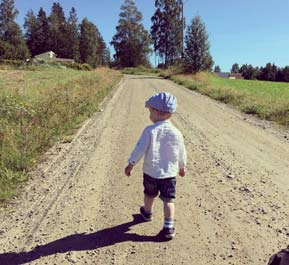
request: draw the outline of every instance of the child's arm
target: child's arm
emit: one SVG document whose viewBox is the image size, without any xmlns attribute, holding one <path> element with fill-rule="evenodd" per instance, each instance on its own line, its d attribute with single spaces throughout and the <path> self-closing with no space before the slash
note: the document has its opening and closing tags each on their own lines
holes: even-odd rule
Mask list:
<svg viewBox="0 0 289 265">
<path fill-rule="evenodd" d="M 181 168 L 179 171 L 179 175 L 182 177 L 184 177 L 186 173 L 185 170 L 185 168 Z"/>
<path fill-rule="evenodd" d="M 125 169 L 125 174 L 126 176 L 130 176 L 131 174 L 132 168 L 133 170 L 133 165 L 132 164 L 128 164 Z"/>
<path fill-rule="evenodd" d="M 145 129 L 142 134 L 130 156 L 130 157 L 128 160 L 128 164 L 125 169 L 125 172 L 126 176 L 130 176 L 134 165 L 136 165 L 141 158 L 142 158 L 146 151 L 150 143 L 150 136 L 148 130 Z"/>
<path fill-rule="evenodd" d="M 185 170 L 187 159 L 186 149 L 184 144 L 184 140 L 182 136 L 181 141 L 180 147 L 179 162 L 179 175 L 182 177 L 184 177 L 186 173 Z"/>
</svg>

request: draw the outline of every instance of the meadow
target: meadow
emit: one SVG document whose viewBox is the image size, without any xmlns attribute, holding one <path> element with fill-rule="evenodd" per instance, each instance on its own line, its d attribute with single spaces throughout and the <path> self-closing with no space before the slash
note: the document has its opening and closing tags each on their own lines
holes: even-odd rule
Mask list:
<svg viewBox="0 0 289 265">
<path fill-rule="evenodd" d="M 195 75 L 182 75 L 184 74 L 171 75 L 169 78 L 175 82 L 188 88 L 199 92 L 212 98 L 230 105 L 247 114 L 251 114 L 263 119 L 268 120 L 289 128 L 289 84 L 287 83 L 250 80 L 234 80 L 218 77 L 210 73 L 200 73 Z"/>
<path fill-rule="evenodd" d="M 0 201 L 4 201 L 17 193 L 18 184 L 27 179 L 27 173 L 43 153 L 57 141 L 74 132 L 82 123 L 86 119 L 98 110 L 99 104 L 114 86 L 118 83 L 122 76 L 120 72 L 102 68 L 92 71 L 81 71 L 62 68 L 48 67 L 46 68 L 34 68 L 30 70 L 0 70 Z"/>
</svg>

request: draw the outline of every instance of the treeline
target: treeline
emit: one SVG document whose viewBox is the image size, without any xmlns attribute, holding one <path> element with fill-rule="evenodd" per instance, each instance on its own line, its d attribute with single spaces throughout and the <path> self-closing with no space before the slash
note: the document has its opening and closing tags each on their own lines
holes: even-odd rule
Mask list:
<svg viewBox="0 0 289 265">
<path fill-rule="evenodd" d="M 155 11 L 151 18 L 152 24 L 150 31 L 146 30 L 142 23 L 142 14 L 138 10 L 133 0 L 125 0 L 122 6 L 116 31 L 110 43 L 114 48 L 115 53 L 110 63 L 110 53 L 97 27 L 85 17 L 79 25 L 76 10 L 72 8 L 67 19 L 59 3 L 54 3 L 48 16 L 41 7 L 36 16 L 31 9 L 26 15 L 24 26 L 25 31 L 23 36 L 20 27 L 16 24 L 15 19 L 18 13 L 14 6 L 14 0 L 2 0 L 0 7 L 0 59 L 22 59 L 51 50 L 56 53 L 58 57 L 73 59 L 77 62 L 86 63 L 95 66 L 102 64 L 108 64 L 112 66 L 125 67 L 150 66 L 150 58 L 154 50 L 159 60 L 158 67 L 180 66 L 186 72 L 196 72 L 204 70 L 211 70 L 214 63 L 209 51 L 210 46 L 207 35 L 205 25 L 199 16 L 192 19 L 185 29 L 185 19 L 183 15 L 183 0 L 155 0 Z"/>
<path fill-rule="evenodd" d="M 114 58 L 115 65 L 126 67 L 133 67 L 141 65 L 149 65 L 149 57 L 153 50 L 160 60 L 158 67 L 178 66 L 183 70 L 187 72 L 196 72 L 204 70 L 211 70 L 214 63 L 209 51 L 210 46 L 207 35 L 205 25 L 199 16 L 193 18 L 186 28 L 186 34 L 184 37 L 185 23 L 185 19 L 183 16 L 183 0 L 155 0 L 155 12 L 151 18 L 152 24 L 149 32 L 145 29 L 141 23 L 142 19 L 142 15 L 137 9 L 133 0 L 126 0 L 121 9 L 119 24 L 116 28 L 117 32 L 114 36 L 111 45 L 113 45 L 116 51 Z"/>
<path fill-rule="evenodd" d="M 231 73 L 242 73 L 243 79 L 252 80 L 275 81 L 280 82 L 289 82 L 289 66 L 281 67 L 276 66 L 275 64 L 267 63 L 265 67 L 254 67 L 250 64 L 244 64 L 240 67 L 237 63 L 233 64 L 231 69 Z"/>
<path fill-rule="evenodd" d="M 50 14 L 48 16 L 42 7 L 36 15 L 31 9 L 26 13 L 24 27 L 25 30 L 24 35 L 20 27 L 15 21 L 18 12 L 14 5 L 14 0 L 2 0 L 0 6 L 0 59 L 23 60 L 51 50 L 56 53 L 58 58 L 74 59 L 76 62 L 89 64 L 94 67 L 108 64 L 110 60 L 110 55 L 109 50 L 104 41 L 97 27 L 85 17 L 79 25 L 76 10 L 72 7 L 68 17 L 65 16 L 62 6 L 58 3 L 53 3 Z"/>
</svg>

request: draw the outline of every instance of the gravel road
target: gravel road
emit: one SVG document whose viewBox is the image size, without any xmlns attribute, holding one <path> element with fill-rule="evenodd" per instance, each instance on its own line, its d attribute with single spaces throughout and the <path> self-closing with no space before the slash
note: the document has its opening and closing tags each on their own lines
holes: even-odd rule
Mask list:
<svg viewBox="0 0 289 265">
<path fill-rule="evenodd" d="M 53 147 L 46 155 L 44 160 L 31 174 L 31 178 L 21 195 L 0 211 L 0 264 L 96 264 L 100 265 L 119 264 L 156 265 L 160 264 L 213 265 L 265 265 L 272 254 L 287 246 L 289 241 L 289 218 L 288 214 L 289 196 L 289 133 L 272 125 L 244 115 L 222 104 L 163 79 L 127 75 L 104 102 L 100 111 L 88 120 L 79 130 L 71 142 L 62 142 Z M 141 163 L 135 167 L 131 177 L 126 177 L 123 172 L 129 155 L 144 127 L 150 123 L 148 110 L 144 108 L 144 101 L 153 94 L 161 91 L 169 91 L 178 98 L 178 108 L 172 119 L 173 124 L 183 133 L 188 155 L 187 176 L 177 178 L 176 226 L 176 237 L 171 241 L 165 242 L 156 235 L 162 227 L 163 217 L 161 201 L 157 199 L 153 222 L 142 222 L 138 213 L 143 197 Z"/>
</svg>

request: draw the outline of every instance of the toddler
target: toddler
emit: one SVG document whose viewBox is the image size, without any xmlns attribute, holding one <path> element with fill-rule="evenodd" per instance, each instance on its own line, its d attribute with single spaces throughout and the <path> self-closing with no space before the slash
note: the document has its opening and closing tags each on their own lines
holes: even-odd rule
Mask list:
<svg viewBox="0 0 289 265">
<path fill-rule="evenodd" d="M 164 209 L 164 223 L 163 228 L 160 233 L 167 239 L 172 239 L 175 235 L 175 230 L 174 226 L 176 178 L 177 175 L 185 177 L 186 153 L 183 137 L 179 130 L 173 126 L 169 119 L 176 110 L 177 102 L 176 97 L 167 92 L 162 92 L 154 95 L 145 102 L 145 107 L 149 108 L 150 116 L 150 120 L 154 123 L 146 127 L 130 156 L 128 160 L 128 164 L 125 169 L 125 175 L 130 176 L 133 168 L 144 155 L 143 170 L 144 200 L 144 205 L 140 209 L 140 213 L 145 221 L 151 221 L 152 219 L 154 200 L 158 194 L 163 203 Z"/>
</svg>

